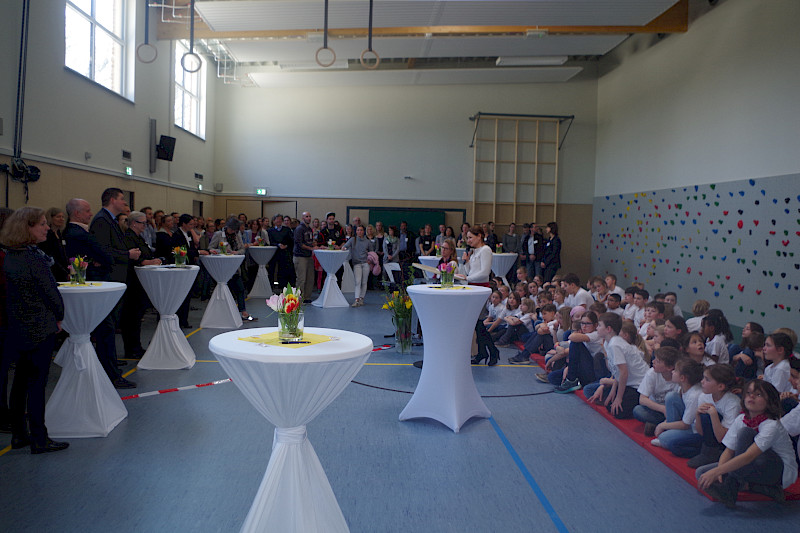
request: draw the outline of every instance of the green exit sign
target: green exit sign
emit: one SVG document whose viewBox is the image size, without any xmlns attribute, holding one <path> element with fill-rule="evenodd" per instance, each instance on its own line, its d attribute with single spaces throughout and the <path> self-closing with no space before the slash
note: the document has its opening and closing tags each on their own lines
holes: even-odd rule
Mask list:
<svg viewBox="0 0 800 533">
<path fill-rule="evenodd" d="M 125 169 L 126 176 L 127 175 L 132 177 L 133 171 L 131 166 L 126 166 Z"/>
<path fill-rule="evenodd" d="M 256 194 L 258 195 L 265 196 L 267 195 L 267 189 L 265 188 L 257 188 L 256 190 Z"/>
</svg>

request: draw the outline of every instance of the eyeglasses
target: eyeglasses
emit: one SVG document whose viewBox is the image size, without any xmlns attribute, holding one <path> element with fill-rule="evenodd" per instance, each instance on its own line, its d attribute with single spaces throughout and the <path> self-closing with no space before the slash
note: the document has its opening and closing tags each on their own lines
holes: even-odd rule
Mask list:
<svg viewBox="0 0 800 533">
<path fill-rule="evenodd" d="M 133 220 L 131 221 L 128 222 L 130 223 L 145 224 L 145 221 Z"/>
</svg>

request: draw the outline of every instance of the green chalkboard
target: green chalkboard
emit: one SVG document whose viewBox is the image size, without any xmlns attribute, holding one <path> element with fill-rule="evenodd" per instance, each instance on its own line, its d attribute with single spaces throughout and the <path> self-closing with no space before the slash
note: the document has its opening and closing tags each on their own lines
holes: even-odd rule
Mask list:
<svg viewBox="0 0 800 533">
<path fill-rule="evenodd" d="M 438 226 L 445 223 L 445 210 L 409 208 L 389 208 L 371 207 L 369 213 L 369 223 L 374 225 L 376 221 L 381 221 L 386 229 L 391 225 L 399 227 L 401 221 L 407 221 L 409 230 L 415 234 L 419 232 L 419 228 L 426 224 L 431 224 L 434 235 L 438 234 Z"/>
</svg>

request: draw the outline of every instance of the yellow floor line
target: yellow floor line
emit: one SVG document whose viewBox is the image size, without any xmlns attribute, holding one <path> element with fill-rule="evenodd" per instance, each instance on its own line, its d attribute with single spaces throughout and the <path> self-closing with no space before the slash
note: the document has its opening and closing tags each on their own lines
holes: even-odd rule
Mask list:
<svg viewBox="0 0 800 533">
<path fill-rule="evenodd" d="M 123 378 L 126 378 L 135 372 L 136 372 L 137 368 L 138 367 L 134 367 L 134 368 L 127 372 L 122 375 Z"/>
<path fill-rule="evenodd" d="M 12 449 L 10 445 L 7 446 L 1 450 L 0 451 L 0 456 L 1 456 L 6 453 Z"/>
<path fill-rule="evenodd" d="M 188 338 L 194 334 L 200 331 L 201 331 L 202 328 L 198 328 L 196 329 L 190 333 L 184 336 L 187 338 Z"/>
</svg>

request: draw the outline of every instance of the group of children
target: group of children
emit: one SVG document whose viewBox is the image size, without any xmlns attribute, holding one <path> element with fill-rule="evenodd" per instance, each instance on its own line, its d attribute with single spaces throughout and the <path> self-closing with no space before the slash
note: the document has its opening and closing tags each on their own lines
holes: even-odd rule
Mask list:
<svg viewBox="0 0 800 533">
<path fill-rule="evenodd" d="M 783 502 L 784 489 L 796 481 L 798 474 L 797 437 L 800 433 L 800 408 L 797 403 L 800 386 L 800 359 L 793 353 L 798 340 L 793 330 L 784 327 L 766 335 L 762 326 L 752 321 L 744 326 L 741 341 L 735 343 L 726 317 L 701 299 L 692 306 L 692 319 L 684 320 L 674 292 L 651 297 L 641 284 L 622 290 L 613 275 L 592 278 L 584 289 L 577 275 L 568 274 L 546 285 L 537 280 L 528 283 L 521 269 L 513 292 L 499 281 L 487 307 L 489 312 L 484 324 L 495 342 L 504 346 L 520 340 L 525 347 L 508 360 L 512 364 L 531 364 L 533 354 L 545 355 L 545 371 L 536 375 L 537 380 L 554 385 L 556 393 L 567 393 L 582 389 L 589 402 L 604 404 L 615 418 L 635 418 L 645 424 L 645 433 L 654 437 L 650 444 L 667 449 L 676 456 L 688 458 L 688 466 L 696 468 L 698 486 L 729 507 L 734 507 L 739 489 L 759 493 Z"/>
</svg>

